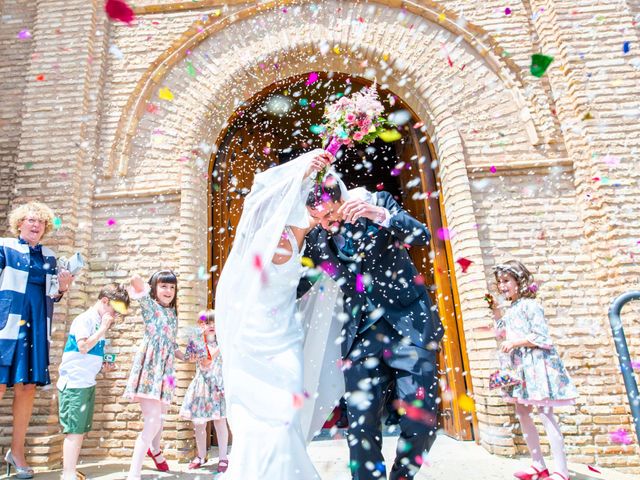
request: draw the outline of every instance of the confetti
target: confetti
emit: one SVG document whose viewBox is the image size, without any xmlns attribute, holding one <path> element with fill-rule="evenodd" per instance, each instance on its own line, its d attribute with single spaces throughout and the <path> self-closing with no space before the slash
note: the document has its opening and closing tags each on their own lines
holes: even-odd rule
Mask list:
<svg viewBox="0 0 640 480">
<path fill-rule="evenodd" d="M 192 63 L 190 62 L 186 62 L 186 67 L 187 73 L 190 77 L 195 78 L 196 76 L 196 70 Z"/>
<path fill-rule="evenodd" d="M 497 172 L 497 168 L 495 166 L 491 166 L 490 168 L 490 172 L 492 173 L 496 173 Z"/>
<path fill-rule="evenodd" d="M 356 277 L 355 288 L 357 292 L 364 292 L 365 288 L 362 274 L 357 274 Z"/>
<path fill-rule="evenodd" d="M 44 74 L 40 74 L 36 76 L 36 81 L 43 81 L 45 80 L 45 76 Z"/>
<path fill-rule="evenodd" d="M 314 263 L 311 258 L 303 256 L 300 261 L 303 266 L 310 268 L 314 268 Z"/>
<path fill-rule="evenodd" d="M 629 41 L 625 41 L 624 43 L 623 41 L 623 53 L 626 54 L 630 52 L 630 43 Z"/>
<path fill-rule="evenodd" d="M 423 285 L 425 284 L 425 280 L 423 275 L 419 274 L 415 276 L 414 280 L 414 284 L 417 285 Z"/>
<path fill-rule="evenodd" d="M 317 82 L 319 78 L 319 74 L 316 72 L 311 72 L 308 77 L 307 81 L 306 82 L 306 86 L 311 85 Z"/>
<path fill-rule="evenodd" d="M 434 426 L 437 424 L 437 418 L 435 414 L 413 404 L 400 400 L 395 400 L 393 403 L 394 408 L 398 410 L 401 415 L 406 415 L 410 419 L 427 425 Z"/>
<path fill-rule="evenodd" d="M 294 393 L 293 396 L 293 408 L 297 410 L 298 410 L 302 408 L 304 404 L 304 396 L 301 394 Z"/>
<path fill-rule="evenodd" d="M 110 19 L 115 20 L 131 25 L 135 17 L 134 13 L 131 7 L 123 0 L 106 0 L 105 7 L 105 11 Z"/>
<path fill-rule="evenodd" d="M 450 229 L 446 228 L 439 228 L 437 231 L 438 238 L 442 240 L 450 240 L 454 235 L 454 234 Z"/>
<path fill-rule="evenodd" d="M 28 30 L 24 29 L 25 30 L 22 30 L 18 33 L 17 38 L 21 40 L 26 40 L 32 38 L 32 36 L 30 32 Z"/>
<path fill-rule="evenodd" d="M 164 87 L 160 89 L 158 93 L 159 98 L 163 100 L 171 101 L 175 98 L 173 94 L 169 88 Z"/>
<path fill-rule="evenodd" d="M 466 258 L 461 257 L 455 261 L 460 265 L 463 273 L 466 273 L 469 267 L 469 266 L 474 262 Z"/>
<path fill-rule="evenodd" d="M 113 218 L 109 218 L 107 221 L 107 225 L 110 226 L 110 227 L 115 225 L 116 224 L 116 220 Z"/>
<path fill-rule="evenodd" d="M 59 217 L 55 217 L 53 221 L 53 226 L 56 230 L 62 227 L 62 219 Z"/>
<path fill-rule="evenodd" d="M 609 433 L 611 443 L 619 444 L 628 445 L 632 443 L 632 439 L 627 430 L 622 428 Z"/>
<path fill-rule="evenodd" d="M 587 465 L 588 469 L 593 472 L 600 474 L 601 474 L 601 471 L 598 469 L 590 465 Z"/>
<path fill-rule="evenodd" d="M 594 119 L 593 114 L 592 116 L 591 112 L 587 112 L 583 115 L 582 120 L 590 120 Z"/>
<path fill-rule="evenodd" d="M 118 313 L 122 315 L 126 315 L 128 313 L 126 305 L 124 302 L 117 300 L 110 300 L 109 303 L 116 313 Z"/>
<path fill-rule="evenodd" d="M 507 7 L 507 8 L 504 9 L 505 16 L 506 14 L 507 16 L 511 14 L 512 13 L 511 9 Z"/>
<path fill-rule="evenodd" d="M 458 402 L 461 409 L 467 412 L 471 412 L 475 411 L 475 404 L 474 400 L 467 395 L 463 394 L 458 397 Z"/>
<path fill-rule="evenodd" d="M 169 375 L 165 377 L 165 383 L 169 389 L 174 389 L 176 385 L 176 380 L 174 376 L 170 375 Z"/>
<path fill-rule="evenodd" d="M 396 141 L 402 138 L 402 135 L 395 129 L 391 129 L 393 130 L 384 130 L 379 133 L 378 137 L 384 141 L 384 142 L 389 143 Z"/>
<path fill-rule="evenodd" d="M 539 78 L 543 76 L 547 69 L 554 59 L 554 57 L 549 56 L 541 54 L 533 54 L 531 58 L 531 62 L 530 71 L 532 75 Z"/>
</svg>

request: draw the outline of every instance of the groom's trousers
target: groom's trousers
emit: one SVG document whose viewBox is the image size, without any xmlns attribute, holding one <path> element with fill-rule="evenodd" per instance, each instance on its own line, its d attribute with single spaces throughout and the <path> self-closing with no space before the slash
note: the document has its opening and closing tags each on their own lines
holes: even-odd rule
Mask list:
<svg viewBox="0 0 640 480">
<path fill-rule="evenodd" d="M 412 345 L 401 337 L 383 318 L 377 323 L 357 336 L 348 359 L 349 366 L 344 370 L 349 426 L 348 440 L 350 451 L 350 464 L 353 480 L 386 479 L 386 467 L 381 450 L 382 444 L 381 418 L 388 395 L 394 395 L 401 414 L 399 423 L 400 431 L 395 460 L 390 473 L 390 480 L 412 480 L 417 473 L 426 454 L 434 442 L 437 423 L 437 381 L 436 352 Z"/>
</svg>

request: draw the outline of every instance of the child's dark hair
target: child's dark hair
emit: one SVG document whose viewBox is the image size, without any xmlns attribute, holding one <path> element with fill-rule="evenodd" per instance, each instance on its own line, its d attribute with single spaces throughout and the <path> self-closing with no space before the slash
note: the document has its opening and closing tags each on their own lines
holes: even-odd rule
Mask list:
<svg viewBox="0 0 640 480">
<path fill-rule="evenodd" d="M 103 298 L 107 298 L 110 300 L 122 302 L 125 306 L 128 311 L 130 304 L 130 298 L 127 291 L 125 286 L 121 284 L 115 282 L 106 285 L 102 288 L 98 296 L 98 300 L 101 300 Z"/>
<path fill-rule="evenodd" d="M 307 198 L 306 203 L 307 207 L 315 208 L 325 202 L 330 201 L 337 202 L 342 199 L 342 194 L 339 183 L 333 176 L 329 175 L 322 183 L 321 185 L 315 184 Z"/>
<path fill-rule="evenodd" d="M 204 310 L 198 313 L 198 321 L 202 323 L 207 324 L 215 323 L 215 314 L 214 310 L 208 309 L 209 310 Z"/>
<path fill-rule="evenodd" d="M 533 276 L 529 270 L 520 262 L 516 260 L 510 260 L 494 266 L 494 275 L 497 282 L 499 275 L 506 274 L 511 276 L 515 279 L 518 286 L 518 292 L 520 297 L 531 298 L 536 298 L 536 294 L 538 289 Z"/>
<path fill-rule="evenodd" d="M 169 306 L 177 311 L 178 306 L 177 302 L 178 292 L 177 275 L 171 270 L 159 270 L 153 274 L 149 280 L 150 290 L 150 296 L 152 299 L 157 301 L 157 287 L 158 283 L 164 283 L 173 284 L 176 286 L 175 291 L 175 295 L 170 305 Z"/>
</svg>

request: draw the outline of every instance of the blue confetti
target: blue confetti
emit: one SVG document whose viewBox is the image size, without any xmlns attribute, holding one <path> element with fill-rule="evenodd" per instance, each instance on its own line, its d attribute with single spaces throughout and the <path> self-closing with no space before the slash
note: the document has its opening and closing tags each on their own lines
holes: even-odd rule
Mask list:
<svg viewBox="0 0 640 480">
<path fill-rule="evenodd" d="M 629 53 L 630 49 L 630 41 L 626 41 L 624 42 L 623 43 L 623 53 L 625 54 Z"/>
</svg>

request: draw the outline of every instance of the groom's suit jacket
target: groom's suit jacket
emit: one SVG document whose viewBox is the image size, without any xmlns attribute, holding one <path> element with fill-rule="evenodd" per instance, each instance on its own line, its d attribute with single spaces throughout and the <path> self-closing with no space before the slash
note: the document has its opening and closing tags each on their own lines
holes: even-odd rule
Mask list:
<svg viewBox="0 0 640 480">
<path fill-rule="evenodd" d="M 418 272 L 407 250 L 407 246 L 428 246 L 430 238 L 428 228 L 404 211 L 388 192 L 378 192 L 375 196 L 376 205 L 387 208 L 391 215 L 388 227 L 383 227 L 367 219 L 361 218 L 354 224 L 353 233 L 357 254 L 355 262 L 347 261 L 339 253 L 335 239 L 319 225 L 309 232 L 306 239 L 305 255 L 338 283 L 344 295 L 344 312 L 349 316 L 343 328 L 342 354 L 344 358 L 349 354 L 357 334 L 369 317 L 372 308 L 381 308 L 383 317 L 395 330 L 416 345 L 424 347 L 431 341 L 439 341 L 444 332 L 436 309 L 433 307 L 425 286 L 415 282 Z M 303 277 L 298 288 L 298 296 L 303 295 L 311 286 L 310 279 Z M 357 274 L 363 275 L 366 291 L 356 287 Z"/>
</svg>

